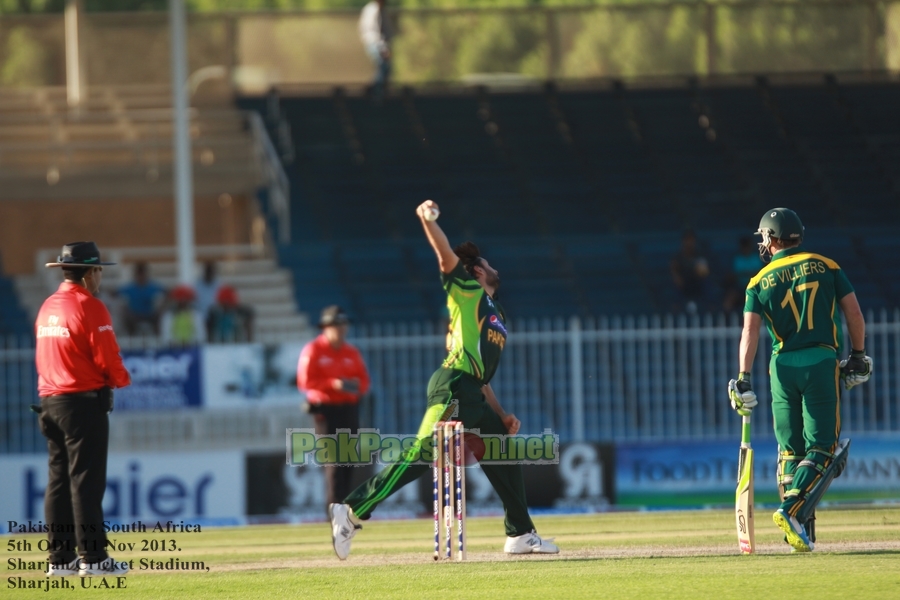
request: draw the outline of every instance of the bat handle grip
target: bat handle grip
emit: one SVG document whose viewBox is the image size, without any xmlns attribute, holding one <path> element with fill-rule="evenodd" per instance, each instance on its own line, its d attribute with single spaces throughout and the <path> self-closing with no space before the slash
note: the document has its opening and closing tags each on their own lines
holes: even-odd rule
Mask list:
<svg viewBox="0 0 900 600">
<path fill-rule="evenodd" d="M 743 415 L 742 418 L 742 440 L 741 447 L 750 447 L 751 421 L 750 415 Z"/>
</svg>

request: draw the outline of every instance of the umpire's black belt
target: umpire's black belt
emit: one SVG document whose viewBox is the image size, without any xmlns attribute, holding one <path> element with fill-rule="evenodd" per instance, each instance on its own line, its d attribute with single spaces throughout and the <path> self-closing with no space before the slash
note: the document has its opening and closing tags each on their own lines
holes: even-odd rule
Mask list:
<svg viewBox="0 0 900 600">
<path fill-rule="evenodd" d="M 99 398 L 99 390 L 90 390 L 92 391 L 78 392 L 51 396 L 41 397 L 41 400 L 50 400 L 73 399 L 95 399 Z"/>
<path fill-rule="evenodd" d="M 48 400 L 66 400 L 70 399 L 75 400 L 96 400 L 100 398 L 100 390 L 90 390 L 92 391 L 79 392 L 68 394 L 57 395 L 41 397 L 41 401 Z M 29 407 L 31 411 L 37 414 L 41 414 L 42 408 L 40 405 L 31 404 Z"/>
</svg>

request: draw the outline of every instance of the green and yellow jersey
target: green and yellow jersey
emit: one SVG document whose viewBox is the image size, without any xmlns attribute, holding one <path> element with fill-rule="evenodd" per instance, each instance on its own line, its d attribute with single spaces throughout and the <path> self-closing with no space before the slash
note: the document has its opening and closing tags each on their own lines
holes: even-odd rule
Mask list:
<svg viewBox="0 0 900 600">
<path fill-rule="evenodd" d="M 791 248 L 777 253 L 771 262 L 749 281 L 744 312 L 753 312 L 762 315 L 773 341 L 773 354 L 814 347 L 828 347 L 840 352 L 842 344 L 842 331 L 838 301 L 854 290 L 838 264 L 834 261 L 818 254 L 802 251 L 798 248 Z"/>
<path fill-rule="evenodd" d="M 497 368 L 507 337 L 505 313 L 501 305 L 492 299 L 475 279 L 468 273 L 460 261 L 450 274 L 442 274 L 442 284 L 448 296 L 448 306 L 450 321 L 447 342 L 448 355 L 441 366 L 447 369 L 456 369 L 470 374 L 483 384 L 489 383 Z"/>
</svg>

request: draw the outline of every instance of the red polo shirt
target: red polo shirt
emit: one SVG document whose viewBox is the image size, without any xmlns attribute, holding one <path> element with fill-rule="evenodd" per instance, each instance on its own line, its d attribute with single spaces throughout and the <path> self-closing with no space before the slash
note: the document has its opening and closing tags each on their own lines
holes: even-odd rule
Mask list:
<svg viewBox="0 0 900 600">
<path fill-rule="evenodd" d="M 298 388 L 306 393 L 308 402 L 328 404 L 357 403 L 360 397 L 368 391 L 370 384 L 368 373 L 359 351 L 352 345 L 345 343 L 338 349 L 333 348 L 326 338 L 321 334 L 303 348 L 298 363 L 297 380 Z M 334 379 L 351 379 L 358 378 L 360 383 L 358 392 L 352 393 L 342 390 L 334 390 L 333 385 Z"/>
<path fill-rule="evenodd" d="M 38 314 L 35 327 L 36 341 L 36 363 L 38 375 L 38 392 L 41 397 L 91 391 L 104 387 L 119 388 L 131 384 L 130 376 L 123 363 L 109 313 L 104 304 L 82 286 L 64 281 L 55 293 L 44 302 Z"/>
</svg>

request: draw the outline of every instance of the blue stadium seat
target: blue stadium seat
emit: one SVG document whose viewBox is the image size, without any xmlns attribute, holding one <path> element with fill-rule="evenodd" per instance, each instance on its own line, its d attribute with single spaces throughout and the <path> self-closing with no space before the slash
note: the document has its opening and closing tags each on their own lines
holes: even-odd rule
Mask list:
<svg viewBox="0 0 900 600">
<path fill-rule="evenodd" d="M 19 303 L 17 294 L 13 285 L 12 280 L 0 273 L 0 335 L 12 334 L 17 335 L 22 335 L 29 334 L 32 330 L 32 323 Z"/>
<path fill-rule="evenodd" d="M 293 245 L 279 248 L 280 262 L 294 271 L 297 296 L 304 310 L 342 301 L 362 320 L 406 321 L 418 318 L 439 319 L 444 301 L 435 257 L 412 210 L 427 197 L 442 205 L 441 225 L 453 244 L 472 238 L 503 276 L 502 301 L 517 319 L 557 314 L 630 315 L 669 311 L 676 301 L 668 265 L 685 226 L 696 230 L 710 264 L 710 307 L 715 307 L 739 237 L 754 231 L 763 210 L 783 205 L 796 209 L 808 228 L 808 246 L 832 254 L 846 268 L 866 307 L 897 306 L 900 274 L 890 259 L 900 246 L 884 228 L 900 220 L 900 88 L 896 83 L 823 83 L 814 85 L 716 85 L 663 89 L 565 90 L 501 93 L 474 90 L 443 95 L 409 92 L 378 107 L 362 97 L 282 98 L 282 113 L 290 121 L 297 160 L 286 168 L 292 185 Z M 266 103 L 248 98 L 241 105 L 264 112 Z"/>
</svg>

